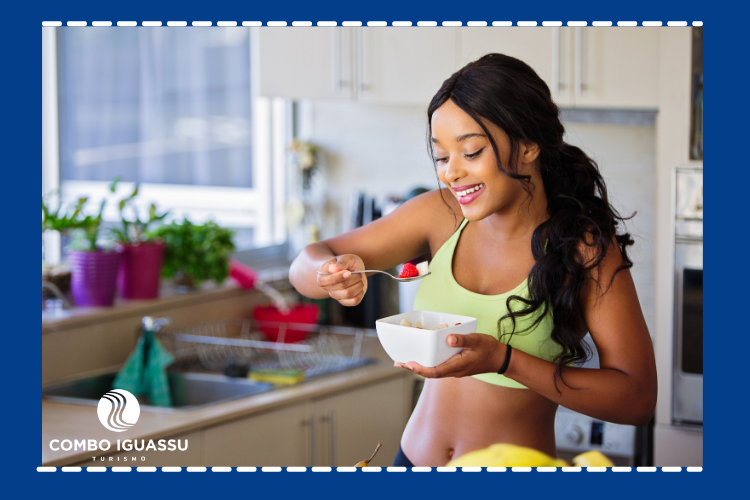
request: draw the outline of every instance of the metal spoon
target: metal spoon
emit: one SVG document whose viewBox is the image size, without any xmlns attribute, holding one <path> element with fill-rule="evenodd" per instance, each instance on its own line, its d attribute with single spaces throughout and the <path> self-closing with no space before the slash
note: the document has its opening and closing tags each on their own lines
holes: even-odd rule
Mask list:
<svg viewBox="0 0 750 500">
<path fill-rule="evenodd" d="M 431 271 L 423 275 L 419 276 L 404 278 L 397 277 L 387 272 L 378 270 L 363 270 L 361 271 L 349 271 L 353 274 L 358 273 L 379 273 L 384 274 L 393 279 L 400 282 L 410 282 L 420 280 L 431 274 Z M 317 271 L 318 274 L 323 275 L 330 275 L 333 273 L 325 273 Z"/>
</svg>

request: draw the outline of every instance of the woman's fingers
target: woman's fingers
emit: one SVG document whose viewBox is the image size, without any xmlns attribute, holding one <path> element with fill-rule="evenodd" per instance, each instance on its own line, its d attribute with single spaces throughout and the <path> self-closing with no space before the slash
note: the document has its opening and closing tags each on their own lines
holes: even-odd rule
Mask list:
<svg viewBox="0 0 750 500">
<path fill-rule="evenodd" d="M 346 300 L 350 300 L 355 298 L 363 294 L 364 290 L 364 283 L 360 280 L 349 287 L 343 288 L 329 289 L 329 294 L 332 299 L 339 301 Z"/>
<path fill-rule="evenodd" d="M 363 298 L 367 290 L 367 279 L 365 275 L 360 273 L 353 273 L 351 271 L 364 270 L 364 264 L 360 258 L 355 255 L 345 254 L 330 260 L 321 266 L 320 272 L 331 274 L 319 274 L 317 278 L 317 282 L 320 287 L 326 290 L 331 298 L 338 301 L 345 306 L 353 306 L 359 304 Z"/>
</svg>

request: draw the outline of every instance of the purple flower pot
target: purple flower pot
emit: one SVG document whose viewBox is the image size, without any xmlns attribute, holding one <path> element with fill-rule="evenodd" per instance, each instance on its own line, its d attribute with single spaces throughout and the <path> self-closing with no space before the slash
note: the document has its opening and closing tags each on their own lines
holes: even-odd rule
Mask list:
<svg viewBox="0 0 750 500">
<path fill-rule="evenodd" d="M 162 265 L 162 260 L 164 245 L 161 241 L 143 243 L 136 245 L 119 245 L 121 256 L 117 279 L 117 287 L 122 298 L 129 299 L 152 299 L 158 297 Z"/>
<path fill-rule="evenodd" d="M 120 252 L 114 251 L 93 250 L 95 251 L 72 251 L 68 254 L 67 261 L 72 273 L 71 280 L 71 290 L 75 301 L 78 306 L 89 307 L 110 306 L 114 303 L 118 267 L 120 259 Z"/>
</svg>

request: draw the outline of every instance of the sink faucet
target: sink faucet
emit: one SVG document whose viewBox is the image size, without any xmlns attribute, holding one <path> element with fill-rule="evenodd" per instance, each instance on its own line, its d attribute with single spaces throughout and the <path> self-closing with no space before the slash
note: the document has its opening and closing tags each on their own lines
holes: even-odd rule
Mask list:
<svg viewBox="0 0 750 500">
<path fill-rule="evenodd" d="M 48 281 L 42 280 L 42 288 L 48 290 L 57 297 L 57 298 L 61 300 L 63 309 L 70 309 L 71 305 L 65 296 L 60 290 L 54 283 Z"/>
</svg>

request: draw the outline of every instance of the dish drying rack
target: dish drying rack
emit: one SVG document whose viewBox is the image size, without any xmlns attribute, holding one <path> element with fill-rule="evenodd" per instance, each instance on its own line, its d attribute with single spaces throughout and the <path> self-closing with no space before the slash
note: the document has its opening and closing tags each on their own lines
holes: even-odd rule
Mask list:
<svg viewBox="0 0 750 500">
<path fill-rule="evenodd" d="M 217 321 L 184 327 L 164 327 L 155 334 L 162 344 L 176 358 L 170 368 L 180 368 L 190 371 L 221 371 L 229 364 L 248 365 L 250 370 L 271 369 L 296 370 L 303 372 L 307 378 L 335 373 L 374 362 L 367 355 L 377 335 L 374 329 L 308 324 L 257 321 L 239 318 L 231 318 Z M 290 329 L 309 331 L 308 338 L 299 343 L 283 343 L 284 333 Z M 279 328 L 278 342 L 267 342 L 258 327 Z"/>
</svg>

